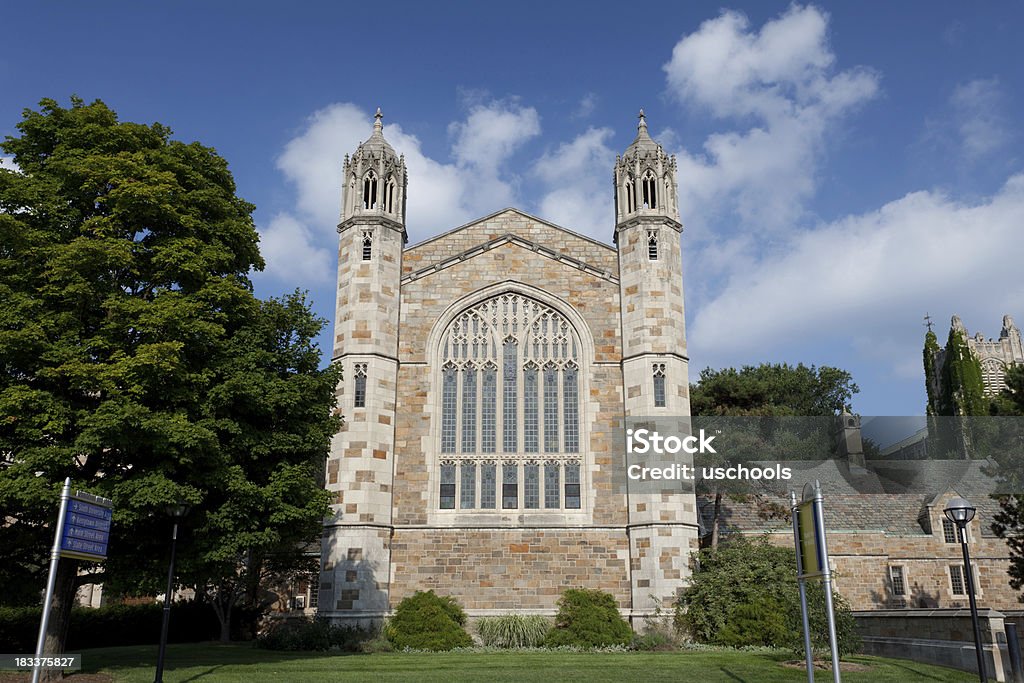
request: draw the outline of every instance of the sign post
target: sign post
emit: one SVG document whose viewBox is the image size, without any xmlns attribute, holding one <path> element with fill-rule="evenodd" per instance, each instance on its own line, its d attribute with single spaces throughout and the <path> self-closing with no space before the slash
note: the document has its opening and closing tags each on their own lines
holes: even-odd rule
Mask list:
<svg viewBox="0 0 1024 683">
<path fill-rule="evenodd" d="M 59 560 L 63 557 L 92 561 L 101 561 L 106 559 L 112 513 L 112 501 L 83 492 L 71 493 L 71 479 L 66 477 L 62 490 L 53 546 L 37 644 L 33 669 L 32 683 L 38 683 L 39 679 Z"/>
<path fill-rule="evenodd" d="M 802 620 L 805 653 L 808 682 L 814 683 L 813 650 L 810 637 L 810 630 L 806 592 L 806 581 L 804 573 L 801 545 L 800 527 L 798 517 L 798 506 L 795 492 L 791 492 L 791 509 L 793 517 L 793 524 L 796 553 L 797 571 Z"/>
<path fill-rule="evenodd" d="M 805 580 L 822 578 L 831 652 L 834 683 L 841 683 L 840 662 L 834 612 L 831 576 L 827 548 L 823 510 L 823 497 L 819 482 L 815 481 L 813 485 L 806 483 L 803 489 L 801 502 L 797 505 L 795 492 L 791 492 L 791 497 L 798 572 L 804 624 L 805 647 L 808 663 L 808 680 L 813 683 L 813 653 L 810 641 L 809 619 L 806 601 Z"/>
</svg>

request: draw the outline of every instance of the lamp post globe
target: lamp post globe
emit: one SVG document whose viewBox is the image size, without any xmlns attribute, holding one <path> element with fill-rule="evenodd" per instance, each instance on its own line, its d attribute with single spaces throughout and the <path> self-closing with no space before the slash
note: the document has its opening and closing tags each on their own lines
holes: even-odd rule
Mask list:
<svg viewBox="0 0 1024 683">
<path fill-rule="evenodd" d="M 970 502 L 961 497 L 957 497 L 950 500 L 944 510 L 945 517 L 962 528 L 967 524 L 972 521 L 976 513 L 976 508 Z"/>
</svg>

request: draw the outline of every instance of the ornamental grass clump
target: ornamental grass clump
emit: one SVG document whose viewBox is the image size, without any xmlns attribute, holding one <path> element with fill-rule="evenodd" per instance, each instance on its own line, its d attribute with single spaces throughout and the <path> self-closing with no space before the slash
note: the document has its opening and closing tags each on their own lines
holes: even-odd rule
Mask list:
<svg viewBox="0 0 1024 683">
<path fill-rule="evenodd" d="M 526 615 L 511 614 L 502 616 L 481 618 L 477 623 L 477 631 L 484 646 L 507 648 L 539 647 L 544 644 L 545 639 L 551 628 L 551 623 L 545 617 L 537 615 Z"/>
</svg>

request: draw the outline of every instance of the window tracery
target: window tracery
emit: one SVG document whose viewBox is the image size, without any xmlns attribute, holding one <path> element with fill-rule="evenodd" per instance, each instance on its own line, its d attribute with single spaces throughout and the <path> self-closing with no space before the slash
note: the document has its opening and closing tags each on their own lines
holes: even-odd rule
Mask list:
<svg viewBox="0 0 1024 683">
<path fill-rule="evenodd" d="M 440 451 L 447 462 L 458 462 L 458 476 L 446 469 L 441 477 L 442 503 L 457 502 L 459 509 L 472 510 L 549 509 L 579 509 L 582 505 L 580 486 L 580 396 L 579 379 L 581 342 L 574 328 L 563 315 L 546 305 L 518 293 L 505 293 L 480 303 L 454 318 L 442 335 L 440 351 Z M 545 453 L 543 464 L 536 455 Z M 447 487 L 457 484 L 457 492 Z"/>
</svg>

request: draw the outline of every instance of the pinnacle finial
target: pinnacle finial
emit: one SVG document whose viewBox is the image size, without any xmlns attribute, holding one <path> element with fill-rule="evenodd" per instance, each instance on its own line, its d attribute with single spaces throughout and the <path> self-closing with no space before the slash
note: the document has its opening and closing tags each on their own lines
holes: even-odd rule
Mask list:
<svg viewBox="0 0 1024 683">
<path fill-rule="evenodd" d="M 375 115 L 374 132 L 382 132 L 382 121 L 383 115 L 379 106 L 376 111 Z"/>
<path fill-rule="evenodd" d="M 646 121 L 644 110 L 641 108 L 638 115 L 639 122 L 638 125 L 638 130 L 646 130 L 647 126 Z"/>
</svg>

